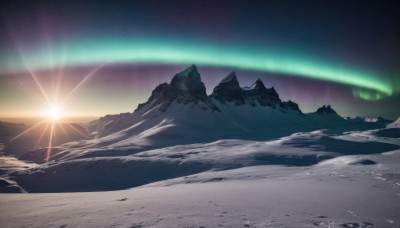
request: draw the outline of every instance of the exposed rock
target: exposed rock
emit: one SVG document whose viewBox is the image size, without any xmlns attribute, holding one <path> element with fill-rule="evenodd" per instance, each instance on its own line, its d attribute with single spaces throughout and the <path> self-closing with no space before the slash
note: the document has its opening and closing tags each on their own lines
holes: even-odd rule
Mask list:
<svg viewBox="0 0 400 228">
<path fill-rule="evenodd" d="M 232 72 L 226 77 L 215 87 L 211 96 L 221 101 L 235 102 L 237 104 L 244 104 L 244 96 L 243 98 L 244 93 L 242 89 L 240 87 L 235 72 Z"/>
<path fill-rule="evenodd" d="M 316 113 L 319 114 L 323 115 L 324 114 L 337 114 L 331 107 L 330 105 L 325 106 L 324 104 L 323 106 L 317 109 Z"/>
<path fill-rule="evenodd" d="M 142 104 L 139 104 L 135 112 L 143 109 L 148 110 L 156 106 L 158 106 L 159 111 L 163 112 L 170 106 L 172 102 L 185 103 L 183 104 L 191 103 L 195 104 L 201 102 L 205 104 L 208 108 L 214 111 L 219 109 L 211 102 L 206 93 L 206 89 L 201 79 L 196 67 L 193 65 L 181 72 L 175 75 L 169 84 L 165 83 L 158 85 L 153 91 L 148 101 Z"/>
</svg>

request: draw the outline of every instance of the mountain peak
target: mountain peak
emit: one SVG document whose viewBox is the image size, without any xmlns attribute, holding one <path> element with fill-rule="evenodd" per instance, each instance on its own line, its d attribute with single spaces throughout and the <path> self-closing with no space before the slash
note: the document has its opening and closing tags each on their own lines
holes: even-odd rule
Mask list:
<svg viewBox="0 0 400 228">
<path fill-rule="evenodd" d="M 243 101 L 242 94 L 243 94 L 236 76 L 236 73 L 233 71 L 227 76 L 213 89 L 213 94 L 212 92 L 211 97 L 214 97 L 220 100 L 233 101 L 237 103 L 243 103 Z"/>
<path fill-rule="evenodd" d="M 238 80 L 234 71 L 225 77 L 213 90 L 211 95 L 207 97 L 205 85 L 201 80 L 200 75 L 195 66 L 191 65 L 173 77 L 170 84 L 166 83 L 161 84 L 154 89 L 148 101 L 139 105 L 135 111 L 140 110 L 144 113 L 154 107 L 158 110 L 163 112 L 174 102 L 185 104 L 191 103 L 194 104 L 203 103 L 202 109 L 204 109 L 220 111 L 215 104 L 213 99 L 215 99 L 222 103 L 231 102 L 237 105 L 243 105 L 247 104 L 251 106 L 267 106 L 278 109 L 284 112 L 292 110 L 302 113 L 296 103 L 290 101 L 286 102 L 282 102 L 278 94 L 274 88 L 266 88 L 261 79 L 257 79 L 250 88 L 241 88 Z"/>
<path fill-rule="evenodd" d="M 207 96 L 206 93 L 206 89 L 202 81 L 201 80 L 200 75 L 197 69 L 194 65 L 192 65 L 174 76 L 170 84 L 172 89 L 177 93 L 184 93 L 185 95 L 189 95 L 194 97 L 197 98 L 204 98 Z"/>
<path fill-rule="evenodd" d="M 221 80 L 221 82 L 216 86 L 220 85 L 229 86 L 227 87 L 234 88 L 240 88 L 240 86 L 236 76 L 236 74 L 234 71 L 232 72 L 227 76 Z"/>
<path fill-rule="evenodd" d="M 196 82 L 201 82 L 200 74 L 199 73 L 195 65 L 191 65 L 191 66 L 182 71 L 174 76 L 175 77 L 171 80 L 171 84 L 173 84 L 177 79 L 177 81 L 182 80 L 181 78 L 185 77 L 192 78 L 190 79 Z"/>
<path fill-rule="evenodd" d="M 244 90 L 245 95 L 247 100 L 251 100 L 256 101 L 261 105 L 264 106 L 271 106 L 275 107 L 277 105 L 281 104 L 282 101 L 280 99 L 278 94 L 275 90 L 274 88 L 268 89 L 265 86 L 260 78 L 258 78 L 252 85 L 251 87 Z M 257 103 L 251 102 L 252 106 L 253 106 Z"/>
<path fill-rule="evenodd" d="M 290 100 L 288 101 L 284 101 L 280 103 L 280 107 L 285 109 L 288 110 L 292 110 L 297 112 L 301 114 L 303 114 L 298 105 L 298 104 Z M 273 89 L 273 88 L 274 87 L 270 88 Z"/>
<path fill-rule="evenodd" d="M 236 76 L 236 72 L 234 71 L 233 71 L 221 81 L 220 84 L 225 83 L 232 83 L 238 86 L 239 88 L 239 83 Z"/>
<path fill-rule="evenodd" d="M 260 78 L 258 78 L 253 84 L 250 88 L 250 89 L 261 90 L 263 91 L 267 90 L 265 86 Z"/>
<path fill-rule="evenodd" d="M 174 76 L 171 81 L 170 84 L 166 83 L 161 84 L 154 89 L 148 101 L 142 104 L 139 104 L 138 108 L 134 111 L 144 108 L 142 107 L 147 107 L 146 110 L 148 110 L 153 107 L 157 106 L 161 107 L 160 111 L 165 111 L 171 103 L 175 101 L 179 103 L 188 103 L 192 102 L 196 103 L 200 101 L 208 103 L 208 97 L 206 93 L 206 89 L 204 84 L 201 80 L 200 74 L 199 73 L 194 65 L 191 66 L 182 71 Z M 210 103 L 211 109 L 216 109 Z"/>
<path fill-rule="evenodd" d="M 184 70 L 179 73 L 180 74 L 184 75 L 199 74 L 197 69 L 195 65 L 192 65 L 188 67 Z"/>
<path fill-rule="evenodd" d="M 331 107 L 330 105 L 325 106 L 324 104 L 323 106 L 317 109 L 316 113 L 321 114 L 337 114 Z"/>
</svg>

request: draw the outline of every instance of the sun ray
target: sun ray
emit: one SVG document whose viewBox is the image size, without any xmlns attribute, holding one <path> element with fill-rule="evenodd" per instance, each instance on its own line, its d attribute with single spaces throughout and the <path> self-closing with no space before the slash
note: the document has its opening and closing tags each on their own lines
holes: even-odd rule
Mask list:
<svg viewBox="0 0 400 228">
<path fill-rule="evenodd" d="M 64 104 L 75 91 L 80 87 L 88 80 L 99 71 L 102 67 L 106 65 L 105 63 L 100 65 L 94 69 L 85 76 L 84 77 L 72 90 L 68 93 L 60 103 L 60 104 Z"/>
<path fill-rule="evenodd" d="M 25 56 L 22 50 L 22 49 L 18 43 L 18 42 L 15 41 L 15 46 L 18 54 L 21 60 L 23 66 L 32 78 L 39 89 L 41 93 L 49 105 L 51 102 L 47 94 L 43 88 L 37 77 L 32 69 L 27 62 L 28 62 L 25 58 Z"/>
<path fill-rule="evenodd" d="M 33 71 L 26 62 L 26 61 L 23 54 L 22 54 L 18 45 L 17 44 L 17 49 L 22 61 L 23 65 L 26 69 L 29 74 L 32 78 L 39 89 L 43 96 L 50 105 L 51 103 L 51 102 L 45 91 L 41 85 L 34 72 Z"/>
<path fill-rule="evenodd" d="M 48 103 L 49 104 L 51 104 L 52 103 L 47 95 L 45 91 L 41 85 L 33 71 L 26 65 L 26 67 L 29 73 L 35 82 L 42 94 Z"/>
<path fill-rule="evenodd" d="M 54 127 L 55 123 L 54 120 L 51 124 L 49 139 L 48 147 L 45 160 L 47 164 L 51 155 L 52 146 L 53 140 L 53 135 L 55 130 Z"/>
<path fill-rule="evenodd" d="M 61 88 L 62 81 L 64 74 L 64 69 L 62 68 L 61 67 L 58 71 L 56 84 L 55 87 L 55 91 L 54 98 L 55 102 L 58 102 L 60 98 Z"/>
<path fill-rule="evenodd" d="M 46 121 L 44 120 L 42 120 L 26 130 L 15 136 L 8 141 L 9 142 L 11 142 L 15 140 L 20 137 L 29 132 L 35 128 L 37 127 L 44 122 Z"/>
<path fill-rule="evenodd" d="M 40 135 L 34 147 L 35 148 L 39 147 L 39 145 L 44 136 L 48 130 L 49 124 L 49 122 L 47 122 L 44 128 L 44 129 Z"/>
<path fill-rule="evenodd" d="M 71 126 L 71 130 L 72 129 L 82 136 L 86 138 L 91 138 L 89 136 L 83 133 L 78 129 L 74 126 L 72 125 L 74 124 L 69 123 L 65 123 L 69 125 L 70 128 Z"/>
<path fill-rule="evenodd" d="M 68 136 L 68 134 L 63 125 L 65 124 L 58 122 L 56 122 L 55 125 L 56 128 L 57 126 L 57 129 L 61 129 L 62 132 L 64 137 Z"/>
</svg>

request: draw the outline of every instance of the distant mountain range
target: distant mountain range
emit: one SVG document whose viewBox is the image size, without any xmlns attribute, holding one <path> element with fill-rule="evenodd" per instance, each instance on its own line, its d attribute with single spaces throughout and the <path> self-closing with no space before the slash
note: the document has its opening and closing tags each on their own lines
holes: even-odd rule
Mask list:
<svg viewBox="0 0 400 228">
<path fill-rule="evenodd" d="M 193 65 L 174 76 L 170 83 L 164 83 L 157 86 L 152 92 L 147 102 L 139 104 L 134 112 L 115 115 L 108 115 L 90 123 L 89 129 L 96 132 L 98 137 L 102 137 L 124 129 L 140 122 L 138 126 L 144 124 L 140 121 L 157 118 L 178 122 L 187 126 L 199 123 L 202 127 L 197 130 L 212 122 L 211 128 L 223 125 L 218 131 L 229 131 L 230 133 L 245 134 L 263 133 L 260 135 L 275 135 L 280 131 L 306 130 L 354 125 L 360 118 L 341 118 L 330 105 L 320 107 L 313 113 L 304 114 L 299 108 L 298 104 L 292 101 L 282 101 L 274 87 L 266 88 L 260 78 L 249 87 L 240 87 L 235 71 L 230 73 L 214 88 L 211 94 L 207 96 L 205 86 L 196 67 Z M 361 122 L 389 122 L 382 118 L 364 118 Z M 192 130 L 196 131 L 194 125 Z"/>
<path fill-rule="evenodd" d="M 162 132 L 173 132 L 179 128 L 188 128 L 180 131 L 188 133 L 181 135 L 185 137 L 198 134 L 203 134 L 199 139 L 213 135 L 214 139 L 230 137 L 247 137 L 251 135 L 256 135 L 262 137 L 282 135 L 302 129 L 303 130 L 326 128 L 330 126 L 340 126 L 350 123 L 339 116 L 329 105 L 319 108 L 315 113 L 305 114 L 300 110 L 298 105 L 291 101 L 282 101 L 274 87 L 266 88 L 260 78 L 249 87 L 240 87 L 235 71 L 231 73 L 220 82 L 213 90 L 212 95 L 207 95 L 205 86 L 196 67 L 193 65 L 172 77 L 171 82 L 158 85 L 153 91 L 147 102 L 138 105 L 134 112 L 115 115 L 108 115 L 90 123 L 89 130 L 96 132 L 98 137 L 103 137 L 128 128 L 130 133 L 138 134 L 146 130 L 155 127 Z"/>
<path fill-rule="evenodd" d="M 154 89 L 146 102 L 138 105 L 134 112 L 114 115 L 107 115 L 87 124 L 86 129 L 91 139 L 78 139 L 53 148 L 51 160 L 107 156 L 131 155 L 145 150 L 185 144 L 211 142 L 222 139 L 266 140 L 273 139 L 299 132 L 306 132 L 323 129 L 335 134 L 353 130 L 363 130 L 384 128 L 389 122 L 380 118 L 371 119 L 351 118 L 344 118 L 338 115 L 330 105 L 320 107 L 313 113 L 303 113 L 294 101 L 281 101 L 278 93 L 273 87 L 267 88 L 259 78 L 251 87 L 240 87 L 235 71 L 230 73 L 214 88 L 211 94 L 207 95 L 205 86 L 196 67 L 193 65 L 175 75 L 169 83 L 160 84 Z M 18 156 L 22 159 L 41 163 L 47 152 L 47 148 L 40 148 Z"/>
<path fill-rule="evenodd" d="M 146 149 L 159 148 L 174 145 L 209 142 L 224 139 L 266 140 L 288 135 L 293 133 L 325 129 L 334 132 L 342 132 L 356 129 L 361 130 L 385 127 L 385 123 L 347 120 L 338 115 L 330 105 L 320 107 L 316 112 L 304 114 L 296 103 L 292 101 L 282 101 L 274 87 L 267 88 L 259 78 L 251 87 L 240 87 L 235 71 L 230 73 L 214 88 L 211 94 L 207 95 L 205 86 L 196 67 L 193 65 L 174 76 L 169 83 L 162 83 L 155 88 L 146 102 L 138 105 L 133 113 L 125 113 L 114 115 L 107 115 L 89 123 L 87 127 L 95 139 L 68 143 L 59 148 L 54 150 L 54 159 L 60 159 L 66 156 L 80 157 L 112 156 L 133 154 Z"/>
</svg>

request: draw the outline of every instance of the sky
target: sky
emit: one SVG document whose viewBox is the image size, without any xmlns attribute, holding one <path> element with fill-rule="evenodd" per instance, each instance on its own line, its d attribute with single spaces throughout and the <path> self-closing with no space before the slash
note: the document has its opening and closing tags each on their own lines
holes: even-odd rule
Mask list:
<svg viewBox="0 0 400 228">
<path fill-rule="evenodd" d="M 400 1 L 186 1 L 151 1 L 0 1 L 0 118 L 41 116 L 52 106 L 60 106 L 64 113 L 73 116 L 97 116 L 133 111 L 139 103 L 145 102 L 157 84 L 170 81 L 174 75 L 192 64 L 197 66 L 208 93 L 231 71 L 236 71 L 241 86 L 248 86 L 260 77 L 266 86 L 275 88 L 283 100 L 291 100 L 298 103 L 302 112 L 312 112 L 322 105 L 330 104 L 341 116 L 381 116 L 392 119 L 400 117 Z"/>
</svg>

